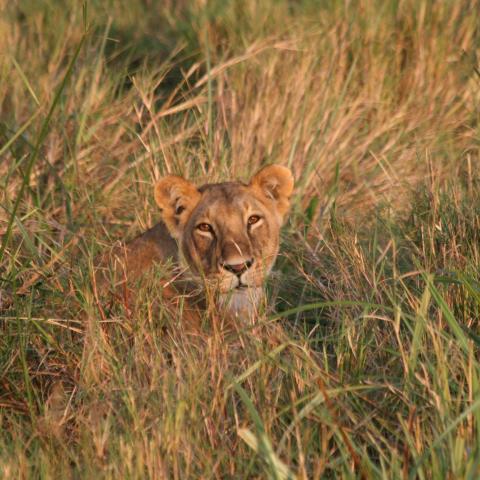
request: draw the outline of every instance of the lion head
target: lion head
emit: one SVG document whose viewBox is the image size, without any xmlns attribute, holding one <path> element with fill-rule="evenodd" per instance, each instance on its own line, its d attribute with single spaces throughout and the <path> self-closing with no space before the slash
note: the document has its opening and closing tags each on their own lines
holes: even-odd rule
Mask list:
<svg viewBox="0 0 480 480">
<path fill-rule="evenodd" d="M 223 300 L 228 300 L 235 310 L 258 298 L 258 293 L 273 265 L 279 249 L 279 233 L 289 207 L 289 198 L 292 192 L 294 183 L 292 174 L 288 168 L 277 165 L 269 165 L 254 175 L 248 184 L 240 182 L 228 182 L 198 186 L 183 178 L 169 175 L 161 179 L 155 186 L 155 199 L 162 212 L 162 218 L 170 233 L 178 242 L 181 262 L 186 265 L 197 280 L 203 280 L 204 284 L 217 288 Z"/>
</svg>

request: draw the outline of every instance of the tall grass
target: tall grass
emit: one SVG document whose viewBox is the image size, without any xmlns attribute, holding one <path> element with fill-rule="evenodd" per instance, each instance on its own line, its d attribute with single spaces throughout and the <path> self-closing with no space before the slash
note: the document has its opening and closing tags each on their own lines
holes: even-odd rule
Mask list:
<svg viewBox="0 0 480 480">
<path fill-rule="evenodd" d="M 0 476 L 6 478 L 477 478 L 480 474 L 479 316 L 480 312 L 479 75 L 478 2 L 388 1 L 143 1 L 120 0 L 77 2 L 23 0 L 4 4 L 0 10 L 0 317 Z M 282 254 L 267 287 L 270 303 L 253 326 L 239 325 L 236 333 L 221 333 L 214 318 L 206 318 L 203 337 L 191 338 L 183 333 L 181 318 L 159 302 L 161 266 L 146 277 L 135 305 L 117 304 L 110 310 L 96 301 L 92 280 L 93 258 L 117 239 L 132 237 L 159 220 L 151 189 L 155 179 L 170 171 L 202 182 L 248 177 L 264 163 L 278 162 L 292 167 L 297 183 L 290 219 L 283 232 Z"/>
</svg>

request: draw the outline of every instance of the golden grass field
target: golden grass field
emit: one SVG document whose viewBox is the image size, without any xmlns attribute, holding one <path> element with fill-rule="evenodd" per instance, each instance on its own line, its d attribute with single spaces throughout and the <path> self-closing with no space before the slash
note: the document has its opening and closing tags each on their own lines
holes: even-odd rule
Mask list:
<svg viewBox="0 0 480 480">
<path fill-rule="evenodd" d="M 376 0 L 178 0 L 88 0 L 3 0 L 0 11 L 0 478 L 94 478 L 129 479 L 250 478 L 475 479 L 480 477 L 480 159 L 480 5 L 478 1 Z M 152 272 L 135 305 L 119 304 L 107 312 L 96 300 L 91 282 L 95 257 L 119 239 L 132 238 L 159 220 L 152 187 L 163 174 L 178 173 L 199 183 L 248 177 L 268 162 L 290 166 L 296 178 L 291 214 L 282 234 L 281 256 L 267 285 L 270 307 L 257 318 L 255 327 L 240 327 L 233 338 L 220 335 L 206 317 L 204 338 L 192 343 L 182 335 L 181 318 L 159 304 L 161 268 Z"/>
</svg>

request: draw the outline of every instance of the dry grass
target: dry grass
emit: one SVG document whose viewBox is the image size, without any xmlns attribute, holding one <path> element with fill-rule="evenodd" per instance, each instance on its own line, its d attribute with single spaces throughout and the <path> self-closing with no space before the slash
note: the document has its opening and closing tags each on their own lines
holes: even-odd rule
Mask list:
<svg viewBox="0 0 480 480">
<path fill-rule="evenodd" d="M 480 263 L 479 126 L 478 2 L 382 1 L 297 1 L 88 2 L 88 9 L 69 2 L 21 0 L 0 6 L 0 278 L 0 470 L 2 478 L 294 478 L 476 478 L 480 473 L 479 426 Z M 202 338 L 184 336 L 180 320 L 158 302 L 161 269 L 151 274 L 135 305 L 118 305 L 109 312 L 98 307 L 91 285 L 92 258 L 119 238 L 131 237 L 159 219 L 152 193 L 153 180 L 170 171 L 202 182 L 234 177 L 247 178 L 261 165 L 270 161 L 291 166 L 298 181 L 291 218 L 284 231 L 283 254 L 267 289 L 276 311 L 266 310 L 253 326 L 223 335 L 207 317 Z"/>
</svg>

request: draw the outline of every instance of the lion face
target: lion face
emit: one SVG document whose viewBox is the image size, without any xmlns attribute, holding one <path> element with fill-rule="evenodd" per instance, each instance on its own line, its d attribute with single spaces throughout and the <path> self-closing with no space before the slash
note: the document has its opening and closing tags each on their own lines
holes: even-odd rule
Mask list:
<svg viewBox="0 0 480 480">
<path fill-rule="evenodd" d="M 197 279 L 202 279 L 209 285 L 214 285 L 224 294 L 257 288 L 261 286 L 272 267 L 278 253 L 279 239 L 279 231 L 289 207 L 289 198 L 293 189 L 293 177 L 289 169 L 275 164 L 261 170 L 251 179 L 250 183 L 232 182 L 205 185 L 198 188 L 192 183 L 180 177 L 168 176 L 160 180 L 155 187 L 155 199 L 162 211 L 163 220 L 172 236 L 178 240 L 182 259 Z"/>
</svg>

